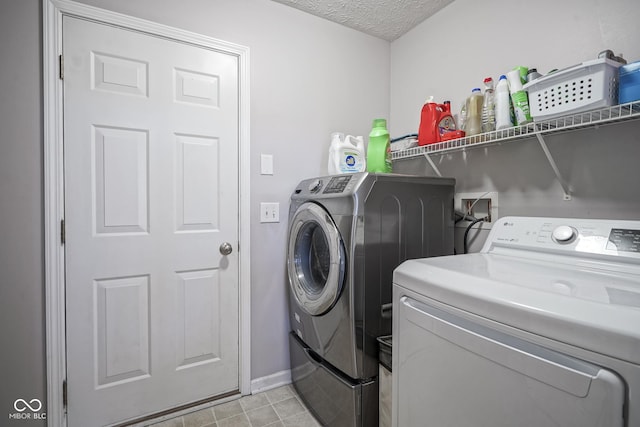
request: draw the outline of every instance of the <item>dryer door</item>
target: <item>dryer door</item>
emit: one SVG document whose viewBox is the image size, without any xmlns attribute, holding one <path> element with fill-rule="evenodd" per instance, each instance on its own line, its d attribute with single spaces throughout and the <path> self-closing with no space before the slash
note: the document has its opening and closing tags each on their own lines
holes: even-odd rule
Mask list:
<svg viewBox="0 0 640 427">
<path fill-rule="evenodd" d="M 334 306 L 341 292 L 345 278 L 345 254 L 344 245 L 340 234 L 332 218 L 324 208 L 315 203 L 308 202 L 301 205 L 296 211 L 291 220 L 289 231 L 287 262 L 289 281 L 292 293 L 301 309 L 312 315 L 320 315 L 325 313 Z"/>
</svg>

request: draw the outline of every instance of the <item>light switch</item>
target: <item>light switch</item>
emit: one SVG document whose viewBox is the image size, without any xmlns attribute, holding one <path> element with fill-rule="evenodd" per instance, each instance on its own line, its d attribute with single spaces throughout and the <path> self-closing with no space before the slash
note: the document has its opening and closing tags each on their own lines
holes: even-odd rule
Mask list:
<svg viewBox="0 0 640 427">
<path fill-rule="evenodd" d="M 260 223 L 270 223 L 279 222 L 279 203 L 275 202 L 262 202 L 260 205 Z"/>
<path fill-rule="evenodd" d="M 273 156 L 269 154 L 261 154 L 261 174 L 264 175 L 273 175 Z"/>
</svg>

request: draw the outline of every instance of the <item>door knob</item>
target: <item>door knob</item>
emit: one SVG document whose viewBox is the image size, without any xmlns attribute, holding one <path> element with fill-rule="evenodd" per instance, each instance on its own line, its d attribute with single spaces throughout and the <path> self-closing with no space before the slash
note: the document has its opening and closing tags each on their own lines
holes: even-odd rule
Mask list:
<svg viewBox="0 0 640 427">
<path fill-rule="evenodd" d="M 225 242 L 220 245 L 219 250 L 221 254 L 226 256 L 227 255 L 231 254 L 233 249 L 231 244 L 227 242 Z"/>
</svg>

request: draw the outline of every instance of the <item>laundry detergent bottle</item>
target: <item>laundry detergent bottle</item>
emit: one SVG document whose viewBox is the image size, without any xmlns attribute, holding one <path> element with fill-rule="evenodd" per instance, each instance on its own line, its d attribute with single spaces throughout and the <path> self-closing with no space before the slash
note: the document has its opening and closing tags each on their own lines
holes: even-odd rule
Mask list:
<svg viewBox="0 0 640 427">
<path fill-rule="evenodd" d="M 386 127 L 386 119 L 374 119 L 372 129 L 369 136 L 369 142 L 367 150 L 367 158 L 366 160 L 367 172 L 373 172 L 392 173 L 392 167 L 389 132 Z"/>
<path fill-rule="evenodd" d="M 422 109 L 418 137 L 418 145 L 425 145 L 435 143 L 442 141 L 442 137 L 445 133 L 456 130 L 455 122 L 451 114 L 449 101 L 446 101 L 442 104 L 433 103 L 433 97 L 430 97 L 425 103 Z"/>
<path fill-rule="evenodd" d="M 336 132 L 331 135 L 331 144 L 329 149 L 328 170 L 329 175 L 361 172 L 365 171 L 366 165 L 364 140 L 362 136 L 355 136 L 349 135 L 345 136 L 342 133 Z"/>
</svg>

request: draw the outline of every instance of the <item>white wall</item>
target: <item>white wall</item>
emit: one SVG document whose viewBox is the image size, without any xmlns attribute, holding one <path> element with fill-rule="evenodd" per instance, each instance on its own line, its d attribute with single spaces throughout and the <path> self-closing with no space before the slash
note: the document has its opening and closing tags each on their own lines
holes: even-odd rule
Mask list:
<svg viewBox="0 0 640 427">
<path fill-rule="evenodd" d="M 0 69 L 0 209 L 0 343 L 0 377 L 2 381 L 0 389 L 0 423 L 29 426 L 46 424 L 40 421 L 24 420 L 7 421 L 9 414 L 15 412 L 13 405 L 17 398 L 41 400 L 46 405 L 45 374 L 43 216 L 42 80 L 41 61 L 41 10 L 39 0 L 3 2 L 0 17 L 0 56 L 3 60 Z"/>
<path fill-rule="evenodd" d="M 535 2 L 519 0 L 495 0 L 480 2 L 472 0 L 457 0 L 391 45 L 391 134 L 398 135 L 417 132 L 422 104 L 429 95 L 434 95 L 436 101 L 451 100 L 453 111 L 457 113 L 473 87 L 481 87 L 485 76 L 497 77 L 518 65 L 536 67 L 542 73 L 571 66 L 596 57 L 601 50 L 610 49 L 622 54 L 630 62 L 640 60 L 640 3 L 636 0 L 542 0 Z M 640 158 L 640 121 L 553 135 L 545 139 L 563 176 L 573 188 L 572 201 L 564 201 L 562 190 L 535 137 L 503 145 L 433 157 L 443 175 L 457 178 L 457 191 L 472 192 L 498 191 L 499 195 L 499 216 L 519 215 L 627 219 L 640 219 L 640 175 L 636 160 Z M 395 162 L 394 171 L 432 175 L 433 171 L 423 158 Z M 478 250 L 487 233 L 481 232 L 473 242 L 472 251 Z M 457 249 L 462 250 L 461 233 L 457 233 Z"/>
<path fill-rule="evenodd" d="M 289 196 L 298 182 L 305 178 L 325 174 L 330 133 L 337 130 L 358 135 L 368 134 L 372 118 L 389 116 L 389 43 L 268 0 L 188 0 L 159 2 L 155 0 L 79 0 L 83 3 L 191 31 L 250 47 L 251 134 L 251 264 L 252 331 L 251 342 L 252 378 L 259 378 L 289 369 L 287 333 L 289 329 L 285 273 L 285 248 Z M 261 201 L 280 202 L 281 223 L 276 224 L 259 224 L 259 205 Z M 260 157 L 262 153 L 274 155 L 274 176 L 260 176 Z"/>
</svg>

